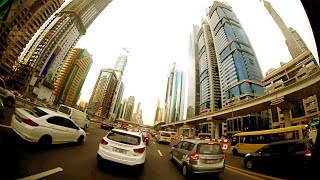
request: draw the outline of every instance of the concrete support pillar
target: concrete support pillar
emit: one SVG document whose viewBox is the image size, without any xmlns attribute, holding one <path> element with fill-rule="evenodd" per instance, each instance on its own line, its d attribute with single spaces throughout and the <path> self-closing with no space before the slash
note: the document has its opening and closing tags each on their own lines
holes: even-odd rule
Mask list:
<svg viewBox="0 0 320 180">
<path fill-rule="evenodd" d="M 215 133 L 214 139 L 215 137 L 215 139 L 219 139 L 219 123 L 214 123 Z"/>
<path fill-rule="evenodd" d="M 291 125 L 290 110 L 282 110 L 284 115 L 285 128 L 286 127 L 292 126 Z"/>
</svg>

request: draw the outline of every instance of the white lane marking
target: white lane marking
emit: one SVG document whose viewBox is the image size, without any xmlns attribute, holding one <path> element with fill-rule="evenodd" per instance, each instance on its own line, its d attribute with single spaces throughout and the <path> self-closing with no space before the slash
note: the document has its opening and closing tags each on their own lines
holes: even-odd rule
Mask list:
<svg viewBox="0 0 320 180">
<path fill-rule="evenodd" d="M 0 124 L 0 127 L 9 128 L 11 129 L 11 126 L 4 125 Z"/>
<path fill-rule="evenodd" d="M 60 167 L 56 167 L 58 168 L 53 169 L 43 172 L 33 175 L 23 178 L 17 180 L 31 180 L 43 178 L 47 176 L 51 175 L 58 172 L 62 171 L 64 170 Z"/>
<path fill-rule="evenodd" d="M 163 156 L 160 150 L 158 150 L 159 155 L 162 157 Z"/>
<path fill-rule="evenodd" d="M 155 144 L 155 142 L 152 143 Z"/>
<path fill-rule="evenodd" d="M 86 133 L 86 135 L 90 134 L 91 133 Z"/>
</svg>

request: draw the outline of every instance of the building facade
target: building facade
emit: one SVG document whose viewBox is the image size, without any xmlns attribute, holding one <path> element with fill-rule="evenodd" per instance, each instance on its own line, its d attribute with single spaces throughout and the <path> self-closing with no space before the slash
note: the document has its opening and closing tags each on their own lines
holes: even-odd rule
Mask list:
<svg viewBox="0 0 320 180">
<path fill-rule="evenodd" d="M 297 82 L 311 75 L 320 70 L 318 63 L 310 51 L 303 51 L 300 55 L 288 62 L 284 64 L 279 68 L 269 72 L 265 77 L 262 82 L 265 87 L 266 94 L 268 94 Z M 291 125 L 305 124 L 309 124 L 313 122 L 317 122 L 320 120 L 319 101 L 319 97 L 316 96 L 318 95 L 314 95 L 296 102 L 291 102 L 293 106 L 290 112 Z M 280 108 L 273 108 L 272 111 L 272 128 L 279 128 L 285 126 L 284 119 L 284 114 Z"/>
<path fill-rule="evenodd" d="M 34 40 L 28 49 L 24 49 L 27 52 L 21 60 L 23 64 L 32 67 L 32 71 L 29 75 L 27 81 L 24 83 L 33 87 L 38 87 L 40 92 L 43 85 L 52 90 L 53 88 L 53 84 L 60 72 L 70 51 L 76 44 L 81 36 L 85 34 L 87 29 L 101 12 L 110 2 L 112 0 L 88 0 L 90 1 L 73 0 L 52 18 L 40 34 Z M 37 90 L 32 92 L 37 94 Z"/>
<path fill-rule="evenodd" d="M 210 8 L 207 9 L 207 17 L 211 30 L 212 35 L 214 40 L 215 50 L 217 56 L 221 85 L 222 107 L 226 107 L 235 102 L 254 98 L 264 94 L 264 90 L 261 81 L 263 77 L 262 73 L 253 49 L 245 32 L 231 7 L 226 3 L 222 3 L 215 0 Z"/>
<path fill-rule="evenodd" d="M 117 80 L 116 75 L 113 69 L 102 69 L 97 80 L 92 93 L 87 110 L 88 113 L 103 118 L 108 118 L 108 115 L 110 110 L 113 97 L 116 86 Z"/>
<path fill-rule="evenodd" d="M 90 55 L 86 49 L 74 48 L 70 53 L 60 72 L 60 73 L 56 80 L 54 84 L 54 91 L 53 93 L 55 97 L 55 102 L 59 104 L 65 104 L 72 107 L 75 107 L 80 96 L 80 92 L 82 88 L 84 82 L 90 69 L 93 62 L 92 59 L 92 55 Z"/>
<path fill-rule="evenodd" d="M 221 93 L 219 73 L 217 59 L 214 46 L 213 39 L 210 27 L 208 23 L 205 19 L 202 19 L 202 23 L 200 28 L 197 34 L 196 40 L 198 45 L 197 50 L 199 51 L 197 52 L 199 63 L 195 63 L 200 67 L 196 68 L 198 71 L 198 76 L 196 76 L 196 81 L 199 85 L 199 114 L 213 112 L 221 108 Z"/>
<path fill-rule="evenodd" d="M 1 75 L 9 75 L 10 78 L 13 78 L 14 72 L 17 65 L 18 67 L 18 58 L 25 47 L 32 38 L 37 31 L 45 22 L 56 10 L 62 6 L 63 0 L 34 1 L 22 0 L 24 1 L 2 1 L 0 6 L 2 17 L 0 20 L 1 21 L 0 30 L 0 71 Z"/>
</svg>

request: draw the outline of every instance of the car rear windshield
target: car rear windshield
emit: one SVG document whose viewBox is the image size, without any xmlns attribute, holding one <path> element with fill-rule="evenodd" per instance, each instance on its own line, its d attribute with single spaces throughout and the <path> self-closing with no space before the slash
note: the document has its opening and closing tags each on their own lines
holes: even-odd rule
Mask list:
<svg viewBox="0 0 320 180">
<path fill-rule="evenodd" d="M 108 139 L 121 143 L 125 144 L 134 145 L 139 145 L 140 143 L 140 139 L 141 141 L 140 137 L 124 133 L 113 131 L 111 131 L 107 136 Z"/>
<path fill-rule="evenodd" d="M 161 133 L 161 136 L 170 137 L 171 137 L 171 134 L 169 133 Z"/>
<path fill-rule="evenodd" d="M 65 114 L 70 115 L 71 110 L 69 110 L 71 109 L 65 106 L 60 106 L 59 109 L 59 111 Z"/>
<path fill-rule="evenodd" d="M 202 144 L 198 144 L 198 148 L 197 151 L 200 155 L 201 154 L 216 155 L 221 154 L 223 153 L 221 148 L 219 144 L 212 144 L 200 143 Z"/>
<path fill-rule="evenodd" d="M 47 113 L 36 107 L 35 108 L 29 109 L 25 109 L 26 112 L 27 110 L 27 112 L 35 117 L 39 118 L 40 117 L 47 115 Z"/>
</svg>

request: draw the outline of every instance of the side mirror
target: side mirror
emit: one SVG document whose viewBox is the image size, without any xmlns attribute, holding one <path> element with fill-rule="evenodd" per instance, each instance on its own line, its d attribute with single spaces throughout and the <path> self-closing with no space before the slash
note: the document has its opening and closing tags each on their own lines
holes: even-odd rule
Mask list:
<svg viewBox="0 0 320 180">
<path fill-rule="evenodd" d="M 174 145 L 171 147 L 176 148 L 177 148 L 177 145 Z"/>
</svg>

